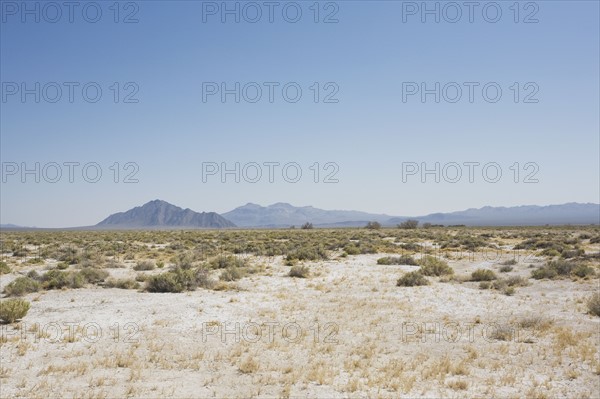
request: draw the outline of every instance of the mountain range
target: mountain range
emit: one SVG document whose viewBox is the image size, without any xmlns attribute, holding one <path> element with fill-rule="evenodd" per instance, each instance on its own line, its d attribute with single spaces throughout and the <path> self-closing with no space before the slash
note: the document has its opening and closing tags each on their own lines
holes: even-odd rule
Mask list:
<svg viewBox="0 0 600 399">
<path fill-rule="evenodd" d="M 221 215 L 214 212 L 197 212 L 190 209 L 184 209 L 161 200 L 154 200 L 126 211 L 113 214 L 94 226 L 76 227 L 69 229 L 100 230 L 123 229 L 158 229 L 247 228 L 285 228 L 310 222 L 316 227 L 364 227 L 368 221 L 376 221 L 385 226 L 394 226 L 409 219 L 417 220 L 421 223 L 428 223 L 442 225 L 491 226 L 515 226 L 560 225 L 570 224 L 577 225 L 600 224 L 600 204 L 588 203 L 571 203 L 543 206 L 530 205 L 510 207 L 493 207 L 489 206 L 448 213 L 436 213 L 420 216 L 394 216 L 349 210 L 325 210 L 309 206 L 298 207 L 285 203 L 277 203 L 267 206 L 248 203 Z M 0 226 L 3 230 L 34 229 L 9 224 Z"/>
<path fill-rule="evenodd" d="M 111 215 L 96 225 L 97 228 L 116 229 L 157 228 L 221 228 L 234 227 L 236 225 L 214 212 L 204 212 L 200 213 L 187 209 L 183 209 L 162 200 L 155 200 L 147 203 L 142 206 L 136 207 L 125 212 L 116 213 Z"/>
</svg>

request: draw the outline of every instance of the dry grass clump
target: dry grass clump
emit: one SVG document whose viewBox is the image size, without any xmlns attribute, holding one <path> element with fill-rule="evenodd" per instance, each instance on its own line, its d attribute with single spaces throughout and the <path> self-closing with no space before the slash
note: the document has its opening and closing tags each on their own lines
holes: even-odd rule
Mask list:
<svg viewBox="0 0 600 399">
<path fill-rule="evenodd" d="M 105 284 L 106 289 L 107 288 L 132 289 L 137 289 L 140 287 L 140 283 L 132 279 L 108 279 Z"/>
<path fill-rule="evenodd" d="M 380 258 L 377 260 L 377 264 L 382 265 L 411 265 L 415 266 L 419 264 L 417 262 L 412 256 L 406 255 L 402 255 L 404 256 L 395 257 L 391 257 L 389 256 Z"/>
<path fill-rule="evenodd" d="M 588 299 L 587 304 L 588 308 L 588 312 L 593 315 L 600 317 L 600 293 L 596 292 Z"/>
<path fill-rule="evenodd" d="M 141 261 L 136 264 L 133 268 L 133 270 L 138 271 L 147 271 L 154 270 L 156 267 L 155 263 L 151 261 Z"/>
<path fill-rule="evenodd" d="M 1 263 L 0 261 L 0 275 L 4 274 L 8 274 L 11 273 L 11 270 L 7 263 L 2 261 Z"/>
<path fill-rule="evenodd" d="M 301 278 L 305 278 L 309 276 L 310 272 L 310 270 L 307 266 L 303 265 L 299 265 L 295 266 L 292 266 L 290 270 L 288 275 L 291 277 Z"/>
</svg>

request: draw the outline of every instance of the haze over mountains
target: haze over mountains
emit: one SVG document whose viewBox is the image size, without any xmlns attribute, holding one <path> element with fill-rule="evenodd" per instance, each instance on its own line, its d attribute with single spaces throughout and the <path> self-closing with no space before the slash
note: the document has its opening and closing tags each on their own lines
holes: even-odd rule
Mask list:
<svg viewBox="0 0 600 399">
<path fill-rule="evenodd" d="M 394 216 L 347 210 L 324 210 L 310 206 L 296 207 L 286 203 L 277 203 L 267 206 L 248 203 L 221 215 L 214 212 L 197 212 L 190 209 L 184 209 L 161 200 L 155 200 L 123 212 L 115 213 L 94 226 L 82 227 L 74 227 L 69 229 L 198 229 L 207 228 L 211 229 L 240 227 L 245 228 L 286 228 L 292 226 L 299 227 L 308 221 L 316 227 L 364 227 L 368 221 L 376 221 L 385 226 L 394 226 L 408 219 L 418 220 L 421 224 L 428 223 L 443 225 L 492 226 L 525 226 L 577 224 L 583 225 L 592 224 L 600 224 L 600 204 L 586 203 L 568 203 L 559 205 L 539 206 L 532 205 L 511 207 L 487 207 L 447 213 L 436 213 L 420 216 Z M 1 229 L 36 229 L 8 224 L 2 224 Z"/>
</svg>

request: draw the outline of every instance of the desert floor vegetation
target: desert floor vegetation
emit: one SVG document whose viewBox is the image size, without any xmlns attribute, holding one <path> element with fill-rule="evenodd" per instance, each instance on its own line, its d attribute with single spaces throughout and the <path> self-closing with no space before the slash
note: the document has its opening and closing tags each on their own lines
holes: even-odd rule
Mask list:
<svg viewBox="0 0 600 399">
<path fill-rule="evenodd" d="M 408 397 L 600 397 L 600 279 L 600 228 L 592 227 L 473 228 L 457 227 L 350 229 L 310 229 L 194 231 L 0 232 L 0 388 L 0 397 L 241 397 Z"/>
</svg>

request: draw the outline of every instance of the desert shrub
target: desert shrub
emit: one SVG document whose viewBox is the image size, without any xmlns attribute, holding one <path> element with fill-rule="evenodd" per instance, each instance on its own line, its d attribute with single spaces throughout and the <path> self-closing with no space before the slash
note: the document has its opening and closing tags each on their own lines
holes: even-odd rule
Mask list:
<svg viewBox="0 0 600 399">
<path fill-rule="evenodd" d="M 208 289 L 214 282 L 209 281 L 208 271 L 202 268 L 187 269 L 176 267 L 175 269 L 158 275 L 151 276 L 146 279 L 146 290 L 150 292 L 172 292 L 176 293 L 186 291 L 194 291 L 198 286 L 202 286 Z"/>
<path fill-rule="evenodd" d="M 301 266 L 293 266 L 290 270 L 289 275 L 290 277 L 305 278 L 309 276 L 310 271 L 308 267 L 303 265 L 299 265 Z"/>
<path fill-rule="evenodd" d="M 307 222 L 301 226 L 301 229 L 313 229 L 313 224 L 308 222 Z"/>
<path fill-rule="evenodd" d="M 292 250 L 286 254 L 286 264 L 291 265 L 297 261 L 310 261 L 323 260 L 328 259 L 328 255 L 327 251 L 321 246 L 310 247 L 312 248 L 303 247 L 297 248 Z"/>
<path fill-rule="evenodd" d="M 452 268 L 444 260 L 428 255 L 418 260 L 420 261 L 416 262 L 421 266 L 420 271 L 422 275 L 429 276 L 439 276 L 453 274 L 454 272 Z"/>
<path fill-rule="evenodd" d="M 39 291 L 41 287 L 40 283 L 32 278 L 26 277 L 19 277 L 10 283 L 4 288 L 4 293 L 9 296 L 20 296 Z"/>
<path fill-rule="evenodd" d="M 24 300 L 20 299 L 7 299 L 9 300 L 0 301 L 0 319 L 1 319 L 8 323 L 13 323 L 18 320 L 23 318 L 27 313 L 30 307 L 30 303 Z"/>
<path fill-rule="evenodd" d="M 588 299 L 587 304 L 588 308 L 588 312 L 593 315 L 598 316 L 600 317 L 600 293 L 596 292 Z"/>
<path fill-rule="evenodd" d="M 11 269 L 10 268 L 7 264 L 6 262 L 0 262 L 0 275 L 4 274 L 8 274 L 11 273 Z"/>
<path fill-rule="evenodd" d="M 243 258 L 237 256 L 229 255 L 224 256 L 218 256 L 210 261 L 210 266 L 214 269 L 220 269 L 233 268 L 231 267 L 238 268 L 242 268 L 247 266 L 247 260 Z"/>
<path fill-rule="evenodd" d="M 414 271 L 404 274 L 397 282 L 397 286 L 410 287 L 415 286 L 419 286 L 428 285 L 429 281 L 418 271 Z"/>
<path fill-rule="evenodd" d="M 418 265 L 417 261 L 412 257 L 408 255 L 402 255 L 404 256 L 396 257 L 384 257 L 380 258 L 377 260 L 377 264 L 384 265 Z"/>
<path fill-rule="evenodd" d="M 27 274 L 26 276 L 32 279 L 40 281 L 41 280 L 41 276 L 39 274 L 36 270 L 30 270 Z"/>
<path fill-rule="evenodd" d="M 69 266 L 69 264 L 65 262 L 59 262 L 56 267 L 59 270 L 66 270 Z"/>
<path fill-rule="evenodd" d="M 538 269 L 531 271 L 531 277 L 535 279 L 551 279 L 557 276 L 557 272 L 554 270 L 549 268 L 543 267 L 538 268 Z"/>
<path fill-rule="evenodd" d="M 197 285 L 203 288 L 210 289 L 214 288 L 216 282 L 210 275 L 209 270 L 202 268 L 198 268 L 196 272 L 196 277 L 195 275 Z"/>
<path fill-rule="evenodd" d="M 501 266 L 499 270 L 500 272 L 505 273 L 509 272 L 513 270 L 513 267 L 508 265 L 503 265 L 505 266 Z"/>
<path fill-rule="evenodd" d="M 140 261 L 142 262 L 138 262 L 133 268 L 133 270 L 138 271 L 147 271 L 154 270 L 156 266 L 155 266 L 154 262 L 150 261 Z"/>
<path fill-rule="evenodd" d="M 503 289 L 503 293 L 508 296 L 512 296 L 515 292 L 516 291 L 514 287 L 508 286 Z"/>
<path fill-rule="evenodd" d="M 398 228 L 403 229 L 416 229 L 418 226 L 419 222 L 416 220 L 407 220 L 397 225 Z"/>
<path fill-rule="evenodd" d="M 585 254 L 585 251 L 582 249 L 575 249 L 573 250 L 566 250 L 562 251 L 561 256 L 562 258 L 566 259 L 573 258 L 581 256 Z"/>
<path fill-rule="evenodd" d="M 147 281 L 146 290 L 149 292 L 158 293 L 162 293 L 167 292 L 176 293 L 183 292 L 184 288 L 180 281 L 178 281 L 177 276 L 171 272 L 167 272 L 159 275 L 151 276 Z"/>
<path fill-rule="evenodd" d="M 236 281 L 242 278 L 244 274 L 240 268 L 236 267 L 229 267 L 222 271 L 222 272 L 219 278 L 220 278 L 221 281 Z"/>
<path fill-rule="evenodd" d="M 42 281 L 42 287 L 46 289 L 78 288 L 83 287 L 86 281 L 85 277 L 81 273 L 72 271 L 68 272 L 56 270 L 50 270 L 41 277 Z"/>
<path fill-rule="evenodd" d="M 357 255 L 361 253 L 361 252 L 360 248 L 353 244 L 349 244 L 344 247 L 345 254 L 350 255 Z"/>
<path fill-rule="evenodd" d="M 588 271 L 584 268 L 581 267 L 581 264 L 575 262 L 558 259 L 560 260 L 550 261 L 545 265 L 531 272 L 533 278 L 538 279 L 542 279 L 546 278 L 551 279 L 557 277 L 563 277 L 570 276 L 573 271 L 577 270 L 579 274 L 585 275 Z"/>
<path fill-rule="evenodd" d="M 89 283 L 96 284 L 104 281 L 110 275 L 107 271 L 100 269 L 92 268 L 88 267 L 83 269 L 79 272 L 82 277 Z"/>
<path fill-rule="evenodd" d="M 491 287 L 491 285 L 489 281 L 482 281 L 481 283 L 480 281 L 479 288 L 482 289 L 490 289 Z"/>
<path fill-rule="evenodd" d="M 501 263 L 501 265 L 506 266 L 513 266 L 517 264 L 518 262 L 514 259 L 510 259 Z"/>
<path fill-rule="evenodd" d="M 572 274 L 578 277 L 583 278 L 584 278 L 588 276 L 592 276 L 596 275 L 594 269 L 590 266 L 586 264 L 579 264 L 572 270 Z"/>
<path fill-rule="evenodd" d="M 105 287 L 109 288 L 130 289 L 138 289 L 141 285 L 136 281 L 132 279 L 108 279 L 105 284 Z"/>
<path fill-rule="evenodd" d="M 492 270 L 484 269 L 477 269 L 476 271 L 472 272 L 471 277 L 471 281 L 491 281 L 496 279 L 497 278 L 495 274 Z"/>
<path fill-rule="evenodd" d="M 513 287 L 521 287 L 528 286 L 529 282 L 527 278 L 519 276 L 513 276 L 509 277 L 505 280 L 508 286 Z"/>
<path fill-rule="evenodd" d="M 376 221 L 371 221 L 370 223 L 369 221 L 365 227 L 367 229 L 379 229 L 382 227 L 380 223 Z"/>
</svg>

